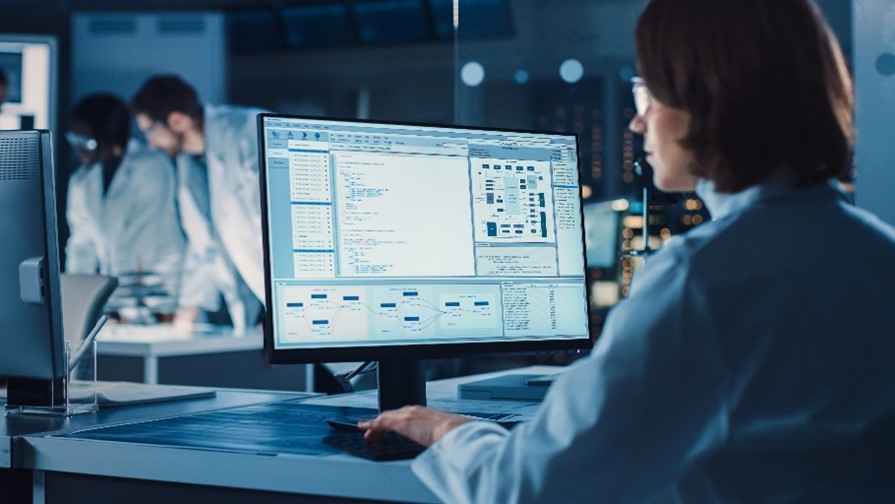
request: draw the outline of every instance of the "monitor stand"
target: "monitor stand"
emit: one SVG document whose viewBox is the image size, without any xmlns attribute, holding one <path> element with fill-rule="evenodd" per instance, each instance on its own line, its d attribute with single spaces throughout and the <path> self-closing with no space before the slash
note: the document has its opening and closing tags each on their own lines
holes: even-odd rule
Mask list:
<svg viewBox="0 0 895 504">
<path fill-rule="evenodd" d="M 69 383 L 65 378 L 47 379 L 40 379 L 16 378 L 11 377 L 7 379 L 6 400 L 6 415 L 18 415 L 25 414 L 69 417 L 73 415 L 97 412 L 98 408 L 95 392 L 95 383 L 89 382 L 94 393 L 74 400 L 69 395 L 68 391 Z"/>
<path fill-rule="evenodd" d="M 24 406 L 28 407 L 33 406 L 47 406 L 60 404 L 64 404 L 64 380 L 61 378 L 50 380 L 19 378 L 11 377 L 7 379 L 7 405 L 15 407 Z"/>
<path fill-rule="evenodd" d="M 392 360 L 378 360 L 378 376 L 379 408 L 380 412 L 397 409 L 407 405 L 417 405 L 426 406 L 426 378 L 424 362 L 420 360 L 406 359 L 396 359 Z"/>
</svg>

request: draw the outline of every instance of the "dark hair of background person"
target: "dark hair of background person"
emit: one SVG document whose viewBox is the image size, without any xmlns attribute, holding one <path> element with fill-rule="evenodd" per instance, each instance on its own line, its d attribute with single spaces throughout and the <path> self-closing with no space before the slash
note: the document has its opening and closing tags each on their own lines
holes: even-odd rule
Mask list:
<svg viewBox="0 0 895 504">
<path fill-rule="evenodd" d="M 135 114 L 144 114 L 154 121 L 167 125 L 167 120 L 171 112 L 178 112 L 186 114 L 201 125 L 203 118 L 203 107 L 194 88 L 176 75 L 157 75 L 148 79 L 131 100 L 131 108 Z"/>
<path fill-rule="evenodd" d="M 694 151 L 697 165 L 692 173 L 712 180 L 719 192 L 736 192 L 762 181 L 782 165 L 786 165 L 801 186 L 809 186 L 840 175 L 849 167 L 854 140 L 852 83 L 837 41 L 816 6 L 808 0 L 653 0 L 648 4 L 636 27 L 638 68 L 653 96 L 664 104 L 687 111 L 692 117 L 689 132 L 680 145 Z"/>
<path fill-rule="evenodd" d="M 72 114 L 72 122 L 81 121 L 90 127 L 92 134 L 101 147 L 116 145 L 125 150 L 130 137 L 131 127 L 131 119 L 128 107 L 122 99 L 114 95 L 106 93 L 99 93 L 90 95 L 80 100 L 76 105 Z"/>
</svg>

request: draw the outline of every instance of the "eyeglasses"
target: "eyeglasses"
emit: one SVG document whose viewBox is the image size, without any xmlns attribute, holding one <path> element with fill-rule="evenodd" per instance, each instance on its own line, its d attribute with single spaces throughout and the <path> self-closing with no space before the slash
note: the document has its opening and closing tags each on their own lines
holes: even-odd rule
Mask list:
<svg viewBox="0 0 895 504">
<path fill-rule="evenodd" d="M 632 91 L 636 112 L 638 116 L 645 116 L 653 101 L 652 95 L 646 86 L 644 80 L 639 77 L 631 77 Z"/>
<path fill-rule="evenodd" d="M 144 136 L 148 139 L 152 137 L 162 129 L 166 127 L 163 120 L 155 120 L 145 129 L 143 131 Z"/>
<path fill-rule="evenodd" d="M 98 144 L 97 140 L 86 135 L 76 133 L 69 131 L 64 134 L 66 139 L 73 149 L 89 152 L 93 152 L 98 148 Z"/>
</svg>

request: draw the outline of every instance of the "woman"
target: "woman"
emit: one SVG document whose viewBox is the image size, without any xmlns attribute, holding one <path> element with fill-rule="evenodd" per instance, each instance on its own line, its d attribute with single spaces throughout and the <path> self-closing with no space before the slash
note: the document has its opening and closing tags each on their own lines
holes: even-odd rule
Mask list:
<svg viewBox="0 0 895 504">
<path fill-rule="evenodd" d="M 895 496 L 895 366 L 891 365 L 895 350 L 895 231 L 868 213 L 847 204 L 834 179 L 849 163 L 853 137 L 851 83 L 836 41 L 811 0 L 650 0 L 637 24 L 636 39 L 641 80 L 635 81 L 636 115 L 629 128 L 642 136 L 656 186 L 667 191 L 698 191 L 714 218 L 652 255 L 638 274 L 628 298 L 614 307 L 591 356 L 571 367 L 555 382 L 535 418 L 509 432 L 496 426 L 418 407 L 389 412 L 361 425 L 370 437 L 391 429 L 432 447 L 413 462 L 414 473 L 438 496 L 448 502 L 619 502 L 661 500 L 702 501 L 891 501 Z"/>
<path fill-rule="evenodd" d="M 165 289 L 174 300 L 178 291 L 184 240 L 178 221 L 175 203 L 175 178 L 172 163 L 163 153 L 146 148 L 130 137 L 131 118 L 127 106 L 121 99 L 109 94 L 95 94 L 82 99 L 73 111 L 71 130 L 66 136 L 83 163 L 69 180 L 67 207 L 67 218 L 71 233 L 66 246 L 65 271 L 69 273 L 98 273 L 113 276 L 136 272 L 150 272 L 160 275 Z"/>
</svg>

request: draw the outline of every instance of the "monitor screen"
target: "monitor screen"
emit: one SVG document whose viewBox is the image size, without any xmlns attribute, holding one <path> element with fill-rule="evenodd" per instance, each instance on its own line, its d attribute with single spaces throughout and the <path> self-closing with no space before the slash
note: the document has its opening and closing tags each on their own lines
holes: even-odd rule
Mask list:
<svg viewBox="0 0 895 504">
<path fill-rule="evenodd" d="M 50 406 L 61 403 L 65 359 L 59 291 L 59 257 L 57 240 L 53 159 L 50 132 L 33 131 L 0 131 L 0 233 L 5 239 L 0 251 L 0 356 L 0 376 L 8 378 L 7 405 Z"/>
<path fill-rule="evenodd" d="M 587 203 L 583 207 L 587 264 L 588 268 L 613 269 L 617 266 L 619 255 L 620 212 L 614 209 L 611 202 Z"/>
<path fill-rule="evenodd" d="M 0 34 L 0 67 L 7 76 L 6 100 L 0 107 L 0 130 L 21 129 L 55 129 L 56 85 L 56 42 L 54 37 L 22 35 Z"/>
<path fill-rule="evenodd" d="M 481 353 L 571 350 L 590 347 L 577 142 L 574 134 L 546 133 L 320 119 L 270 114 L 259 115 L 263 220 L 268 311 L 265 322 L 265 341 L 273 362 L 326 362 L 455 357 Z"/>
</svg>

